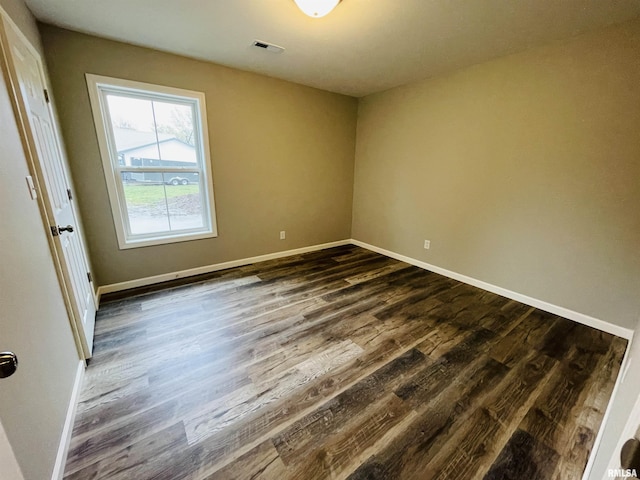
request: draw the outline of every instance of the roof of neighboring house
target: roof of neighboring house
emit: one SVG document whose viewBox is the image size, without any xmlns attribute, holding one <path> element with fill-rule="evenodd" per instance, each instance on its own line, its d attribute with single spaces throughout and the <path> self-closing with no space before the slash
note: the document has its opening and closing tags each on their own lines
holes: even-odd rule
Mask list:
<svg viewBox="0 0 640 480">
<path fill-rule="evenodd" d="M 144 132 L 128 128 L 114 127 L 113 131 L 115 138 L 117 148 L 119 153 L 135 149 L 154 144 L 158 141 L 162 142 L 173 139 L 177 140 L 174 135 L 161 133 L 156 134 L 155 132 Z"/>
</svg>

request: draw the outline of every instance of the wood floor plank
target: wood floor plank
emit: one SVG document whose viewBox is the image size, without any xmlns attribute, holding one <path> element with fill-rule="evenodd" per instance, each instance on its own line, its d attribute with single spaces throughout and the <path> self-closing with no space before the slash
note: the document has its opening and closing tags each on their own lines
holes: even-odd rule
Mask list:
<svg viewBox="0 0 640 480">
<path fill-rule="evenodd" d="M 416 472 L 424 472 L 427 464 L 442 444 L 446 442 L 451 432 L 461 427 L 481 401 L 500 381 L 507 374 L 508 368 L 492 359 L 485 356 L 478 359 L 473 367 L 468 369 L 440 394 L 435 394 L 429 402 L 414 407 L 419 413 L 416 419 L 403 431 L 398 432 L 392 443 L 386 449 L 381 449 L 365 461 L 349 476 L 349 480 L 388 480 L 404 478 Z"/>
<path fill-rule="evenodd" d="M 187 446 L 187 439 L 183 424 L 179 422 L 145 438 L 137 444 L 137 448 L 133 450 L 128 449 L 122 450 L 116 455 L 105 458 L 71 474 L 64 476 L 67 480 L 106 479 L 119 479 L 144 478 L 146 469 L 156 456 L 168 453 Z"/>
<path fill-rule="evenodd" d="M 289 396 L 295 391 L 303 387 L 313 380 L 329 373 L 341 365 L 356 357 L 362 352 L 362 348 L 349 341 L 344 341 L 329 349 L 317 353 L 276 378 L 266 378 L 238 390 L 233 393 L 229 398 L 217 399 L 212 403 L 202 405 L 197 412 L 191 413 L 183 417 L 188 440 L 190 444 L 196 443 L 238 421 L 249 414 Z"/>
<path fill-rule="evenodd" d="M 516 430 L 494 464 L 484 477 L 484 480 L 519 480 L 524 478 L 532 480 L 547 480 L 551 478 L 559 457 L 557 452 L 536 440 L 533 436 L 521 430 Z M 563 477 L 568 479 L 573 477 Z"/>
<path fill-rule="evenodd" d="M 582 478 L 597 433 L 587 427 L 580 425 L 576 425 L 574 431 L 567 434 L 568 442 L 562 446 L 561 451 L 557 451 L 558 458 L 555 464 L 555 469 L 553 473 L 549 478 L 555 480 L 574 479 L 578 479 Z"/>
<path fill-rule="evenodd" d="M 463 330 L 453 325 L 446 323 L 441 323 L 432 327 L 424 340 L 417 347 L 420 351 L 434 360 L 439 358 L 446 352 L 467 338 L 472 332 Z"/>
<path fill-rule="evenodd" d="M 286 468 L 280 459 L 276 450 L 270 441 L 265 441 L 257 447 L 239 458 L 233 463 L 205 477 L 206 480 L 270 480 L 286 478 L 287 474 Z"/>
<path fill-rule="evenodd" d="M 86 372 L 65 471 L 65 480 L 319 479 L 323 478 L 382 479 L 548 478 L 560 480 L 576 478 L 584 468 L 617 377 L 626 341 L 500 296 L 350 245 L 215 272 L 107 296 L 98 313 L 93 359 Z"/>
<path fill-rule="evenodd" d="M 285 464 L 293 462 L 302 457 L 328 437 L 336 430 L 342 427 L 344 422 L 359 415 L 366 406 L 380 398 L 400 384 L 407 375 L 411 375 L 420 367 L 431 362 L 418 350 L 414 349 L 388 363 L 349 389 L 318 408 L 311 414 L 299 420 L 290 427 L 273 438 L 274 444 Z"/>
<path fill-rule="evenodd" d="M 232 371 L 226 376 L 220 376 L 212 377 L 191 385 L 183 385 L 179 381 L 167 384 L 153 385 L 143 389 L 137 389 L 116 398 L 110 398 L 103 402 L 94 402 L 83 404 L 84 408 L 77 412 L 73 433 L 74 438 L 78 439 L 87 433 L 93 436 L 103 428 L 150 409 L 161 404 L 184 396 L 197 397 L 204 401 L 220 398 L 250 384 L 251 380 L 244 371 Z"/>
<path fill-rule="evenodd" d="M 385 338 L 390 336 L 400 343 L 407 345 L 411 344 L 415 338 L 418 338 L 428 334 L 436 327 L 436 321 L 429 315 L 431 311 L 440 307 L 443 304 L 435 298 L 431 298 L 417 303 L 412 308 L 420 311 L 412 316 L 412 321 L 408 321 L 410 314 L 406 311 L 390 317 L 384 316 L 382 320 L 377 313 L 378 309 L 372 313 L 379 321 L 377 328 L 385 335 L 380 337 L 375 341 L 384 341 Z"/>
<path fill-rule="evenodd" d="M 175 479 L 184 477 L 177 476 L 181 465 L 192 465 L 192 459 L 197 458 L 197 467 L 190 468 L 204 475 L 215 471 L 216 465 L 224 466 L 234 458 L 234 452 L 245 453 L 256 445 L 268 438 L 269 432 L 275 432 L 291 423 L 299 412 L 303 414 L 312 406 L 339 392 L 343 385 L 348 386 L 352 382 L 382 366 L 401 352 L 397 342 L 390 340 L 383 345 L 337 370 L 330 378 L 317 380 L 298 392 L 286 401 L 275 404 L 265 411 L 255 412 L 243 420 L 191 447 L 179 452 L 174 452 L 157 458 L 157 470 L 145 470 L 148 478 L 165 478 L 165 462 L 171 462 L 173 466 L 170 470 Z M 137 449 L 137 444 L 130 446 L 123 445 L 123 449 L 128 450 Z M 189 477 L 189 467 L 185 473 Z"/>
<path fill-rule="evenodd" d="M 235 364 L 240 361 L 253 362 L 259 347 L 264 353 L 278 348 L 278 334 L 284 331 L 290 333 L 306 328 L 303 315 L 289 315 L 290 309 L 278 310 L 278 317 L 283 316 L 278 320 L 270 322 L 256 321 L 256 328 L 235 336 L 223 330 L 216 329 L 199 336 L 197 340 L 202 349 L 198 354 L 170 358 L 167 365 L 162 365 L 157 369 L 158 373 L 150 375 L 151 382 L 161 381 L 165 377 L 173 378 L 185 370 L 190 370 L 202 364 L 210 367 L 213 362 L 229 363 L 229 354 L 232 353 Z M 156 356 L 147 352 L 145 356 L 133 355 L 139 360 L 149 357 L 164 359 L 162 355 Z M 138 364 L 139 369 L 144 369 L 145 365 Z M 303 312 L 306 307 L 301 305 Z"/>
<path fill-rule="evenodd" d="M 506 303 L 499 302 L 497 311 L 494 307 L 486 311 L 484 315 L 478 319 L 478 324 L 482 327 L 504 336 L 517 326 L 529 315 L 535 310 L 534 308 L 509 299 Z"/>
<path fill-rule="evenodd" d="M 579 478 L 586 465 L 606 404 L 597 398 L 601 389 L 612 388 L 615 381 L 610 372 L 619 370 L 621 358 L 615 351 L 620 352 L 621 343 L 612 343 L 610 335 L 593 331 L 584 331 L 579 333 L 561 366 L 549 380 L 544 389 L 518 427 L 532 436 L 536 442 L 543 444 L 558 454 L 557 473 L 562 478 Z M 612 363 L 615 354 L 616 362 Z"/>
<path fill-rule="evenodd" d="M 470 478 L 483 475 L 490 467 L 498 455 L 502 447 L 509 439 L 545 384 L 544 381 L 556 365 L 555 361 L 543 355 L 531 354 L 512 369 L 501 384 L 470 417 L 468 423 L 452 435 L 447 442 L 427 465 L 422 478 L 444 479 L 455 478 Z M 418 474 L 407 478 L 421 478 Z"/>
<path fill-rule="evenodd" d="M 628 344 L 626 340 L 615 337 L 612 340 L 606 354 L 602 356 L 599 363 L 594 369 L 589 388 L 585 397 L 581 405 L 578 422 L 593 431 L 597 431 L 610 400 L 610 393 L 614 387 L 625 351 Z"/>
<path fill-rule="evenodd" d="M 302 480 L 320 480 L 342 476 L 348 473 L 366 458 L 368 452 L 381 444 L 385 444 L 385 436 L 393 437 L 396 429 L 401 428 L 415 418 L 415 413 L 407 404 L 393 394 L 388 394 L 379 401 L 368 406 L 366 414 L 359 417 L 357 421 L 351 423 L 307 454 L 299 457 L 296 462 L 288 465 L 286 478 Z"/>
<path fill-rule="evenodd" d="M 450 283 L 439 278 L 435 278 L 435 283 L 431 284 L 428 288 L 420 288 L 416 291 L 394 301 L 389 302 L 388 306 L 380 310 L 376 315 L 380 320 L 387 320 L 391 318 L 396 318 L 413 314 L 421 314 L 422 307 L 426 303 L 433 302 L 434 298 L 437 293 L 442 292 L 450 288 Z"/>
<path fill-rule="evenodd" d="M 536 310 L 530 310 L 521 317 L 521 321 L 500 340 L 491 350 L 491 356 L 495 359 L 509 366 L 513 366 L 516 363 L 528 352 L 533 348 L 542 344 L 543 340 L 547 335 L 553 324 L 555 317 L 550 314 Z"/>
<path fill-rule="evenodd" d="M 581 394 L 587 383 L 588 377 L 582 374 L 572 374 L 571 369 L 562 366 L 554 372 L 518 427 L 528 433 L 539 442 L 543 443 L 556 451 L 561 450 L 568 440 L 570 434 L 575 426 L 576 417 L 573 411 Z"/>
<path fill-rule="evenodd" d="M 462 369 L 487 350 L 496 336 L 493 332 L 483 329 L 474 332 L 450 350 L 445 353 L 437 360 L 422 369 L 393 392 L 415 408 L 442 392 L 459 374 Z"/>
<path fill-rule="evenodd" d="M 158 419 L 175 419 L 179 404 L 177 399 L 169 402 L 163 403 L 146 411 L 138 413 L 134 418 L 127 422 L 118 422 L 113 428 L 101 431 L 93 435 L 71 440 L 72 444 L 68 453 L 66 471 L 72 473 L 97 461 L 101 461 L 120 450 L 123 444 L 129 444 L 132 438 L 141 440 L 166 428 L 166 423 L 173 424 L 172 420 L 159 422 Z"/>
</svg>

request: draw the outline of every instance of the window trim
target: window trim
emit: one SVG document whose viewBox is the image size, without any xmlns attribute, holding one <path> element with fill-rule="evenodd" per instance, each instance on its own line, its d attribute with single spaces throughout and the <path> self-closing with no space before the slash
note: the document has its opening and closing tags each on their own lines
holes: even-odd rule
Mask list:
<svg viewBox="0 0 640 480">
<path fill-rule="evenodd" d="M 126 249 L 181 242 L 216 237 L 218 236 L 207 122 L 205 94 L 200 92 L 128 80 L 85 73 L 97 137 L 119 248 Z M 206 232 L 199 228 L 197 232 L 189 231 L 165 234 L 136 235 L 132 238 L 124 193 L 123 182 L 117 179 L 121 168 L 118 164 L 118 157 L 111 127 L 107 128 L 108 115 L 103 99 L 102 86 L 112 89 L 123 89 L 123 93 L 148 93 L 150 98 L 158 99 L 163 96 L 175 102 L 178 97 L 194 99 L 196 119 L 200 126 L 200 130 L 196 143 L 202 162 L 201 169 L 205 178 L 201 181 L 206 205 L 202 205 L 209 212 L 202 217 L 210 223 L 204 227 Z M 154 168 L 155 172 L 163 167 Z"/>
</svg>

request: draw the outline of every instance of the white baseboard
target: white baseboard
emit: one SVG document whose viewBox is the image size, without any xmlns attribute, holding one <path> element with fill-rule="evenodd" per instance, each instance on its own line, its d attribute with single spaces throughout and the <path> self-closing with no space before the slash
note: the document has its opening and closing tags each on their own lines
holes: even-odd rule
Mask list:
<svg viewBox="0 0 640 480">
<path fill-rule="evenodd" d="M 352 239 L 351 243 L 361 247 L 433 272 L 482 289 L 517 301 L 522 303 L 560 316 L 614 335 L 629 340 L 633 337 L 633 330 L 609 323 L 603 320 L 562 307 L 493 285 L 486 282 L 451 271 L 372 245 L 356 240 Z"/>
<path fill-rule="evenodd" d="M 351 239 L 344 240 L 284 251 L 236 260 L 179 271 L 128 281 L 106 285 L 98 287 L 98 300 L 104 294 L 160 283 L 171 280 L 204 274 L 231 268 L 300 254 L 322 250 L 329 248 L 351 244 Z"/>
<path fill-rule="evenodd" d="M 85 361 L 79 361 L 73 388 L 61 437 L 52 476 L 52 480 L 62 480 L 68 451 L 71 439 L 78 401 L 85 370 Z"/>
<path fill-rule="evenodd" d="M 540 309 L 617 336 L 630 340 L 633 335 L 633 330 L 609 323 L 603 320 L 531 297 L 452 271 L 354 239 L 338 241 L 241 259 L 143 278 L 98 287 L 97 292 L 98 300 L 104 294 L 160 283 L 171 280 L 204 274 L 221 270 L 325 249 L 350 244 L 355 245 L 459 281 Z"/>
</svg>

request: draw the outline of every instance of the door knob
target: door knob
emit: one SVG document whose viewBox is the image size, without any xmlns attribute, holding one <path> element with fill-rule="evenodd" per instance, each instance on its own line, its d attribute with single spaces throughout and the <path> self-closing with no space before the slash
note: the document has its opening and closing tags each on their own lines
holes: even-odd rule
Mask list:
<svg viewBox="0 0 640 480">
<path fill-rule="evenodd" d="M 0 378 L 6 378 L 14 374 L 17 369 L 18 364 L 18 360 L 16 355 L 12 352 L 0 352 Z"/>
<path fill-rule="evenodd" d="M 62 227 L 58 225 L 52 225 L 54 226 L 50 226 L 50 231 L 51 229 L 52 236 L 57 236 L 66 231 L 67 232 L 71 233 L 74 231 L 74 227 L 71 225 L 67 225 L 66 227 Z"/>
<path fill-rule="evenodd" d="M 621 467 L 626 470 L 627 469 L 636 469 L 640 468 L 640 441 L 635 438 L 631 438 L 625 442 L 621 450 Z"/>
</svg>

